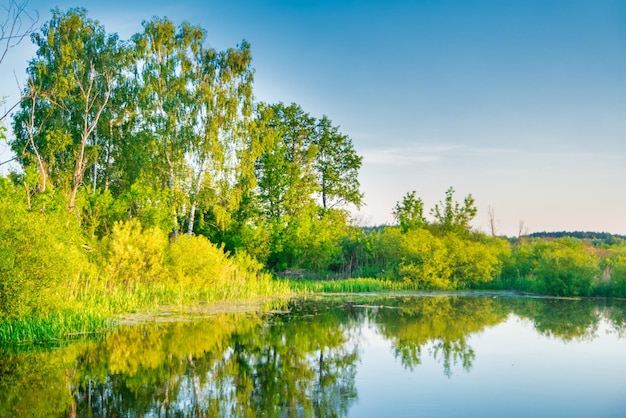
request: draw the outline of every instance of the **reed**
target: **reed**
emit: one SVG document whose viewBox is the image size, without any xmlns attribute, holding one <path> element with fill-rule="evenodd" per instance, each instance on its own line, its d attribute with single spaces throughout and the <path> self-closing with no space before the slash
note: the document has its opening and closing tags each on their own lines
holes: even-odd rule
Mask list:
<svg viewBox="0 0 626 418">
<path fill-rule="evenodd" d="M 350 278 L 352 279 L 330 280 L 295 280 L 291 279 L 287 281 L 289 285 L 294 291 L 306 293 L 361 293 L 382 292 L 412 290 L 418 290 L 415 283 L 404 281 L 393 281 L 384 279 L 364 278 Z"/>
<path fill-rule="evenodd" d="M 81 336 L 102 332 L 111 326 L 112 320 L 106 316 L 93 312 L 81 311 L 61 312 L 41 316 L 9 320 L 0 322 L 0 347 L 28 344 L 57 343 Z"/>
</svg>

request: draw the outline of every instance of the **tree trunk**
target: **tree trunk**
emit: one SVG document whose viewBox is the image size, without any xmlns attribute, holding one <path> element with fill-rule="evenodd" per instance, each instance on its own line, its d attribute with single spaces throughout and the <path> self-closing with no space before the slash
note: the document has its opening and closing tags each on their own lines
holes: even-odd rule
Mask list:
<svg viewBox="0 0 626 418">
<path fill-rule="evenodd" d="M 196 204 L 195 199 L 194 201 L 191 205 L 190 210 L 188 221 L 187 235 L 193 235 L 193 232 L 195 217 Z"/>
<path fill-rule="evenodd" d="M 111 79 L 105 74 L 107 85 L 104 94 L 103 102 L 99 106 L 90 122 L 89 117 L 90 111 L 94 104 L 97 92 L 92 95 L 92 90 L 95 80 L 94 66 L 92 62 L 91 66 L 92 72 L 92 76 L 89 81 L 89 85 L 86 90 L 79 81 L 79 86 L 82 92 L 85 106 L 83 116 L 83 131 L 81 137 L 81 144 L 75 167 L 69 205 L 69 211 L 72 212 L 75 207 L 75 203 L 76 195 L 82 181 L 86 167 L 84 154 L 87 140 L 94 130 L 102 113 L 106 107 L 112 90 Z"/>
<path fill-rule="evenodd" d="M 187 234 L 189 235 L 193 235 L 193 230 L 195 218 L 195 213 L 197 205 L 197 201 L 198 195 L 201 189 L 204 175 L 204 163 L 203 163 L 199 172 L 193 197 L 189 215 L 188 219 L 188 223 Z"/>
<path fill-rule="evenodd" d="M 78 189 L 79 188 L 83 178 L 85 168 L 84 159 L 84 154 L 87 138 L 86 134 L 82 136 L 81 142 L 81 146 L 76 161 L 72 184 L 72 188 L 70 196 L 69 207 L 69 211 L 72 212 L 75 207 L 75 202 Z"/>
</svg>

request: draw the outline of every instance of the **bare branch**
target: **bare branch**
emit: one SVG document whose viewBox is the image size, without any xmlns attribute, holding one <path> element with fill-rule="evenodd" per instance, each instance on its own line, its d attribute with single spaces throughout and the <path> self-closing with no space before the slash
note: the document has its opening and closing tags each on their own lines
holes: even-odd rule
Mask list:
<svg viewBox="0 0 626 418">
<path fill-rule="evenodd" d="M 38 12 L 30 13 L 26 10 L 28 0 L 20 2 L 16 0 L 10 0 L 9 5 L 0 7 L 0 9 L 7 15 L 0 18 L 0 64 L 1 64 L 9 50 L 17 46 L 36 29 L 37 22 L 39 18 Z"/>
<path fill-rule="evenodd" d="M 520 238 L 528 234 L 528 229 L 526 225 L 525 226 L 525 221 L 522 219 L 520 219 L 518 227 L 518 238 Z"/>
<path fill-rule="evenodd" d="M 497 234 L 500 222 L 495 216 L 495 211 L 493 207 L 489 205 L 488 210 L 488 217 L 490 232 L 491 236 L 495 237 Z"/>
</svg>

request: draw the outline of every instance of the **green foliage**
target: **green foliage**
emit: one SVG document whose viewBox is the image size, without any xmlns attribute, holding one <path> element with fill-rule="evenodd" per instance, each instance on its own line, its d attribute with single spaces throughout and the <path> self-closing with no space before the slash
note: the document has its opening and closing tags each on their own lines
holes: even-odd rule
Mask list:
<svg viewBox="0 0 626 418">
<path fill-rule="evenodd" d="M 475 239 L 461 238 L 453 234 L 440 237 L 435 236 L 427 230 L 421 229 L 410 231 L 403 235 L 403 244 L 402 263 L 400 267 L 400 277 L 418 284 L 420 288 L 435 289 L 460 289 L 479 286 L 481 283 L 490 282 L 500 275 L 502 262 L 507 253 L 508 245 L 502 240 L 479 236 Z"/>
<path fill-rule="evenodd" d="M 605 257 L 600 261 L 599 265 L 602 270 L 602 274 L 598 278 L 595 283 L 594 290 L 594 295 L 609 297 L 626 297 L 626 254 L 621 244 L 616 248 L 614 247 L 609 253 L 602 252 Z"/>
<path fill-rule="evenodd" d="M 103 258 L 102 265 L 109 285 L 122 285 L 128 292 L 132 292 L 141 284 L 154 284 L 161 281 L 165 273 L 164 259 L 168 241 L 166 233 L 159 228 L 143 228 L 138 220 L 134 219 L 127 222 L 121 222 L 114 225 L 110 236 L 105 238 L 102 252 Z"/>
<path fill-rule="evenodd" d="M 402 261 L 400 267 L 399 274 L 402 279 L 416 284 L 419 288 L 434 289 L 447 289 L 453 287 L 454 283 L 450 280 L 452 273 L 451 266 L 448 260 L 449 253 L 444 242 L 440 239 L 432 235 L 429 231 L 422 229 L 411 230 L 402 236 Z"/>
<path fill-rule="evenodd" d="M 551 241 L 541 240 L 524 241 L 514 247 L 510 259 L 506 262 L 503 274 L 504 280 L 516 280 L 517 284 L 513 286 L 538 293 L 562 296 L 588 296 L 592 294 L 594 282 L 600 274 L 598 260 L 590 252 L 581 241 L 573 238 L 563 238 Z"/>
<path fill-rule="evenodd" d="M 171 207 L 169 204 L 172 200 L 172 191 L 166 188 L 159 188 L 146 185 L 143 181 L 138 181 L 132 185 L 129 189 L 120 194 L 113 204 L 110 214 L 114 221 L 121 221 L 131 219 L 138 219 L 142 225 L 149 228 L 156 227 L 166 231 L 170 230 L 174 227 Z"/>
<path fill-rule="evenodd" d="M 317 122 L 313 142 L 318 147 L 314 162 L 314 167 L 317 177 L 323 208 L 328 209 L 344 204 L 354 204 L 357 208 L 361 206 L 363 195 L 359 189 L 358 172 L 362 163 L 362 157 L 357 154 L 349 137 L 339 132 L 339 128 L 332 126 L 330 119 L 325 116 Z"/>
<path fill-rule="evenodd" d="M 587 296 L 591 295 L 593 282 L 599 272 L 596 260 L 582 248 L 582 244 L 576 244 L 562 243 L 565 245 L 558 245 L 548 251 L 543 252 L 539 263 L 536 270 L 537 277 L 543 282 L 540 289 L 543 289 L 543 293 L 560 296 Z"/>
<path fill-rule="evenodd" d="M 448 253 L 448 262 L 451 266 L 452 272 L 450 279 L 456 289 L 478 287 L 482 284 L 491 282 L 499 277 L 501 273 L 504 261 L 510 252 L 509 244 L 505 240 L 476 234 L 473 239 L 462 239 L 454 235 L 447 236 L 444 240 Z"/>
<path fill-rule="evenodd" d="M 272 106 L 261 104 L 258 108 L 258 125 L 263 126 L 260 130 L 261 140 L 264 145 L 264 151 L 255 166 L 259 189 L 259 197 L 267 219 L 281 222 L 285 216 L 292 216 L 308 206 L 313 200 L 313 193 L 319 191 L 313 166 L 318 147 L 313 143 L 315 128 L 315 119 L 303 111 L 301 107 L 295 104 L 288 106 L 280 103 Z"/>
<path fill-rule="evenodd" d="M 399 266 L 402 259 L 402 235 L 400 229 L 393 227 L 387 227 L 381 230 L 371 233 L 367 238 L 366 246 L 369 256 L 366 261 L 366 265 L 368 265 L 368 270 L 373 273 L 377 277 L 388 279 L 397 279 Z"/>
<path fill-rule="evenodd" d="M 255 173 L 258 180 L 258 202 L 260 210 L 257 223 L 264 226 L 268 231 L 270 249 L 266 260 L 269 267 L 278 271 L 290 268 L 303 268 L 316 271 L 337 270 L 341 264 L 341 240 L 348 230 L 348 216 L 336 206 L 349 203 L 359 206 L 362 196 L 358 189 L 357 172 L 361 164 L 361 157 L 357 156 L 348 137 L 339 133 L 326 116 L 318 121 L 295 104 L 287 106 L 281 103 L 274 105 L 259 104 L 257 111 L 256 127 L 264 149 L 255 165 Z M 314 200 L 315 195 L 321 196 L 322 203 L 321 208 Z"/>
<path fill-rule="evenodd" d="M 107 34 L 99 22 L 88 17 L 86 9 L 76 8 L 64 12 L 54 9 L 51 17 L 32 38 L 38 51 L 28 67 L 29 80 L 14 123 L 15 139 L 11 144 L 26 171 L 22 182 L 30 199 L 52 187 L 68 194 L 70 210 L 75 210 L 89 241 L 104 240 L 104 257 L 113 256 L 120 270 L 105 269 L 110 278 L 119 277 L 126 283 L 139 255 L 130 256 L 124 263 L 121 251 L 111 249 L 116 240 L 141 241 L 141 235 L 153 228 L 171 232 L 174 238 L 182 228 L 189 234 L 199 233 L 234 252 L 247 252 L 273 269 L 302 268 L 314 270 L 336 270 L 343 264 L 341 242 L 349 225 L 348 215 L 338 207 L 347 204 L 360 205 L 362 197 L 357 176 L 362 161 L 349 139 L 325 116 L 318 121 L 296 104 L 253 104 L 251 50 L 247 41 L 221 52 L 207 46 L 206 30 L 183 21 L 178 27 L 170 19 L 155 17 L 143 23 L 143 31 L 132 36 L 130 42 L 121 42 L 116 35 Z M 145 232 L 123 236 L 113 225 L 138 220 Z M 145 243 L 134 249 L 140 254 L 147 249 Z"/>
<path fill-rule="evenodd" d="M 399 227 L 386 227 L 366 234 L 356 235 L 349 240 L 344 241 L 344 257 L 348 257 L 353 274 L 362 275 L 365 271 L 369 276 L 404 282 L 415 288 L 424 289 L 454 289 L 479 287 L 500 277 L 503 264 L 510 254 L 510 247 L 507 241 L 478 234 L 459 236 L 455 234 L 437 235 L 425 228 L 414 228 L 405 232 Z"/>
<path fill-rule="evenodd" d="M 611 283 L 611 287 L 610 296 L 626 298 L 626 256 L 620 255 L 613 260 L 610 279 Z"/>
<path fill-rule="evenodd" d="M 412 229 L 423 227 L 427 225 L 426 219 L 424 218 L 423 213 L 424 208 L 421 198 L 416 198 L 416 192 L 413 191 L 406 194 L 401 201 L 397 203 L 393 210 L 392 214 L 404 232 L 406 232 Z"/>
<path fill-rule="evenodd" d="M 379 292 L 413 290 L 417 288 L 413 283 L 388 280 L 384 280 L 372 278 L 352 278 L 341 280 L 292 280 L 288 281 L 290 287 L 296 291 L 308 293 L 356 293 Z"/>
<path fill-rule="evenodd" d="M 195 288 L 205 288 L 223 286 L 227 285 L 227 281 L 231 279 L 232 264 L 222 249 L 209 242 L 205 237 L 184 235 L 178 238 L 175 242 L 171 244 L 168 252 L 167 263 L 170 276 L 174 283 L 184 289 Z"/>
<path fill-rule="evenodd" d="M 77 193 L 82 184 L 87 167 L 97 162 L 101 147 L 94 135 L 101 116 L 106 107 L 114 85 L 114 79 L 119 76 L 124 66 L 122 60 L 124 52 L 116 35 L 107 35 L 102 24 L 87 17 L 86 9 L 76 8 L 63 13 L 58 9 L 52 10 L 52 18 L 41 27 L 41 33 L 34 33 L 31 38 L 37 47 L 37 57 L 31 60 L 27 71 L 29 78 L 19 112 L 14 118 L 15 139 L 11 143 L 11 147 L 24 166 L 36 165 L 42 179 L 42 190 L 46 189 L 46 179 L 50 178 L 53 184 L 62 186 L 70 191 L 68 206 L 73 210 Z"/>
<path fill-rule="evenodd" d="M 341 238 L 347 234 L 347 214 L 341 210 L 318 211 L 316 207 L 311 207 L 311 211 L 308 217 L 301 216 L 292 221 L 285 232 L 285 240 L 284 247 L 288 252 L 289 267 L 300 268 L 315 271 L 326 271 L 334 269 L 341 263 Z"/>
<path fill-rule="evenodd" d="M 85 232 L 88 236 L 97 237 L 102 237 L 111 232 L 111 222 L 113 207 L 115 200 L 109 190 L 98 190 L 94 191 L 88 191 L 79 197 L 81 204 L 82 225 Z"/>
<path fill-rule="evenodd" d="M 76 218 L 68 215 L 65 210 L 56 211 L 50 207 L 44 211 L 29 209 L 21 192 L 5 178 L 0 178 L 0 220 L 0 298 L 0 319 L 16 319 L 47 314 L 68 303 L 67 297 L 80 282 L 90 271 L 85 254 L 80 229 Z M 33 207 L 40 207 L 41 202 L 32 202 Z"/>
<path fill-rule="evenodd" d="M 430 214 L 435 218 L 435 227 L 445 233 L 453 233 L 464 234 L 470 232 L 470 222 L 476 216 L 477 210 L 474 203 L 474 199 L 471 194 L 464 198 L 463 205 L 453 200 L 454 196 L 454 190 L 451 186 L 446 192 L 445 200 L 435 205 Z"/>
</svg>

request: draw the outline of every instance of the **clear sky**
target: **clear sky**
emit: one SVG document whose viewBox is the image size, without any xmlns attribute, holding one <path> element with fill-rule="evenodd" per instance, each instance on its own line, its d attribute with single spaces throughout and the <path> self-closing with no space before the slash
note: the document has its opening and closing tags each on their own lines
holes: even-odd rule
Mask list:
<svg viewBox="0 0 626 418">
<path fill-rule="evenodd" d="M 110 33 L 117 32 L 123 40 L 142 30 L 140 21 L 165 15 L 178 24 L 185 20 L 207 29 L 210 46 L 224 50 L 246 39 L 252 46 L 257 101 L 295 103 L 317 118 L 326 115 L 352 138 L 355 148 L 364 158 L 360 178 L 366 205 L 356 217 L 361 224 L 391 223 L 391 208 L 407 191 L 415 190 L 429 208 L 442 199 L 448 186 L 455 187 L 458 201 L 470 192 L 475 197 L 479 211 L 473 226 L 487 232 L 489 206 L 493 207 L 502 234 L 517 235 L 521 220 L 528 231 L 590 230 L 626 234 L 626 0 L 496 0 L 330 1 L 280 0 L 178 1 L 64 1 L 30 0 L 28 10 L 39 10 L 40 22 L 48 21 L 51 8 L 85 7 Z M 14 73 L 23 81 L 26 61 L 34 55 L 34 49 L 28 40 L 10 53 L 0 67 L 0 90 L 11 104 L 18 97 Z M 0 160 L 7 156 L 6 145 L 0 145 Z"/>
</svg>

